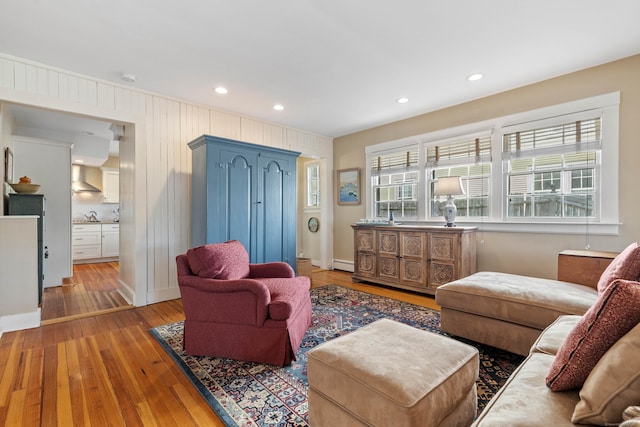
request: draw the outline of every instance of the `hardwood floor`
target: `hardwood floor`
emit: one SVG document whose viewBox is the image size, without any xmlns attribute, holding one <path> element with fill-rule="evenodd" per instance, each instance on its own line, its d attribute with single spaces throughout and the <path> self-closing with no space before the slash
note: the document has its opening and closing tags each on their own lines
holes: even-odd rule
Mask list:
<svg viewBox="0 0 640 427">
<path fill-rule="evenodd" d="M 119 268 L 119 262 L 103 262 L 105 263 L 73 264 L 73 277 L 68 280 L 61 286 L 44 288 L 41 317 L 44 325 L 48 324 L 75 319 L 97 314 L 132 308 L 118 292 Z"/>
<path fill-rule="evenodd" d="M 128 426 L 183 426 L 192 425 L 224 426 L 179 368 L 148 332 L 149 328 L 185 319 L 180 299 L 157 304 L 66 321 L 27 330 L 5 333 L 0 340 L 0 425 L 13 426 L 101 426 L 105 425 Z M 437 309 L 432 297 L 402 292 L 370 285 L 352 283 L 350 273 L 315 269 L 312 274 L 313 288 L 329 284 L 337 284 Z M 90 269 L 82 280 L 97 281 Z"/>
</svg>

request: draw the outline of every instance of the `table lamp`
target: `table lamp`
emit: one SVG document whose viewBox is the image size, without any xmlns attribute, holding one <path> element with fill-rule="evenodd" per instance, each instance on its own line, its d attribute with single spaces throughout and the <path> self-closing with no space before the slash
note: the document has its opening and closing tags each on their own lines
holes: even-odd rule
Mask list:
<svg viewBox="0 0 640 427">
<path fill-rule="evenodd" d="M 444 208 L 444 215 L 446 222 L 446 227 L 454 227 L 455 218 L 456 218 L 457 209 L 453 201 L 453 195 L 463 195 L 464 193 L 460 177 L 442 177 L 437 180 L 434 195 L 440 196 L 447 195 L 447 202 Z"/>
</svg>

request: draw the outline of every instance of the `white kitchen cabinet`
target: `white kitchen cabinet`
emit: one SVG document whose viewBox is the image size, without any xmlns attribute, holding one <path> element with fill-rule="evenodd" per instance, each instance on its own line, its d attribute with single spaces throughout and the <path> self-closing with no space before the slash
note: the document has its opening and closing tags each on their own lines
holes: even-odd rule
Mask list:
<svg viewBox="0 0 640 427">
<path fill-rule="evenodd" d="M 91 260 L 91 262 L 96 262 L 107 261 L 119 257 L 119 224 L 89 223 L 73 224 L 72 249 L 73 261 L 82 261 Z"/>
<path fill-rule="evenodd" d="M 119 224 L 102 224 L 102 239 L 101 243 L 102 247 L 102 257 L 119 257 Z"/>
<path fill-rule="evenodd" d="M 102 255 L 102 226 L 99 224 L 74 224 L 72 230 L 72 257 L 74 261 L 84 259 L 100 258 Z"/>
<path fill-rule="evenodd" d="M 103 203 L 119 203 L 119 171 L 115 170 L 103 170 Z"/>
</svg>

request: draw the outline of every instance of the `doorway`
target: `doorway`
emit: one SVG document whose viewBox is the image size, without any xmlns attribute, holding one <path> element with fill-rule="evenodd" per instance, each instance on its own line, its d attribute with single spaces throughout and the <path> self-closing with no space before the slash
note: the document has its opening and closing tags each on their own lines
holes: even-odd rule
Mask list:
<svg viewBox="0 0 640 427">
<path fill-rule="evenodd" d="M 14 125 L 11 131 L 11 135 L 35 137 L 67 142 L 74 144 L 71 153 L 72 160 L 81 160 L 85 167 L 95 170 L 97 185 L 104 193 L 102 171 L 106 168 L 118 171 L 120 167 L 119 141 L 124 135 L 124 127 L 100 118 L 86 117 L 73 114 L 20 105 L 6 104 L 11 112 L 14 120 Z M 42 325 L 51 323 L 108 312 L 132 308 L 118 290 L 121 286 L 119 254 L 110 253 L 108 258 L 104 258 L 95 263 L 75 264 L 76 260 L 73 243 L 70 249 L 57 251 L 57 253 L 67 252 L 66 258 L 62 260 L 66 274 L 57 276 L 56 280 L 44 288 L 41 310 Z M 103 197 L 102 193 L 73 193 L 73 201 L 67 216 L 69 222 L 74 224 L 83 220 L 88 212 L 99 210 L 98 237 L 104 236 L 104 224 L 114 224 L 116 210 L 119 218 L 119 210 L 113 202 L 109 203 Z M 90 196 L 81 201 L 81 206 L 73 206 L 79 194 Z M 113 248 L 113 231 L 108 236 Z M 119 128 L 119 133 L 112 132 L 115 128 Z M 119 246 L 116 240 L 115 249 Z M 99 240 L 96 246 L 101 246 Z"/>
</svg>

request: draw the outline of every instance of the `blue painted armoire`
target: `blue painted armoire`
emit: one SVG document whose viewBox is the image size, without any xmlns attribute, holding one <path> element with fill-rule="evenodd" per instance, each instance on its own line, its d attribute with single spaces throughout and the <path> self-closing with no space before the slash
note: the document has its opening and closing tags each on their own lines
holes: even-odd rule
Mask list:
<svg viewBox="0 0 640 427">
<path fill-rule="evenodd" d="M 235 240 L 240 241 L 248 251 L 251 263 L 281 261 L 288 262 L 295 270 L 296 255 L 296 172 L 298 152 L 253 144 L 208 135 L 204 135 L 189 143 L 192 153 L 192 246 Z"/>
</svg>

